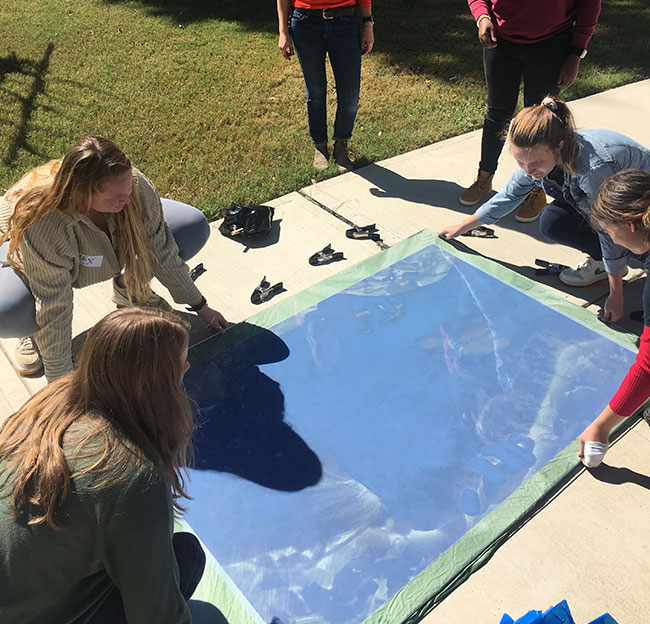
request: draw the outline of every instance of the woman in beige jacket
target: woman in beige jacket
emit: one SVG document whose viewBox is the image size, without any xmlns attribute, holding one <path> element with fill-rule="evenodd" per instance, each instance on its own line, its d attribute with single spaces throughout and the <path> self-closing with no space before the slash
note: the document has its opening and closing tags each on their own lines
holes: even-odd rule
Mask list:
<svg viewBox="0 0 650 624">
<path fill-rule="evenodd" d="M 49 381 L 72 370 L 71 345 L 72 337 L 73 289 L 113 278 L 113 301 L 119 306 L 144 305 L 170 308 L 165 301 L 151 291 L 150 280 L 154 276 L 167 288 L 176 302 L 195 312 L 215 331 L 224 331 L 228 324 L 220 313 L 210 308 L 190 277 L 186 261 L 202 248 L 210 234 L 207 221 L 200 211 L 185 204 L 165 200 L 164 206 L 150 181 L 132 165 L 126 155 L 112 141 L 99 137 L 86 137 L 80 141 L 61 159 L 50 162 L 28 173 L 0 199 L 0 259 L 4 264 L 0 270 L 0 337 L 21 337 L 16 352 L 16 367 L 21 374 L 37 374 L 43 366 Z"/>
</svg>

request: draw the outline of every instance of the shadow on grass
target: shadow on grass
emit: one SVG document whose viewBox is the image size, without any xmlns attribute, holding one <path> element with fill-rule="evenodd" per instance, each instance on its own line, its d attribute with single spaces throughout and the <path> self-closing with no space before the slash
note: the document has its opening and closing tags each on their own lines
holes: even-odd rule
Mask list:
<svg viewBox="0 0 650 624">
<path fill-rule="evenodd" d="M 412 0 L 407 4 L 397 0 L 386 0 L 376 6 L 376 51 L 384 55 L 397 71 L 428 74 L 450 79 L 471 74 L 472 78 L 483 82 L 480 47 L 475 37 L 475 27 L 471 16 L 464 2 L 451 3 L 446 0 Z M 244 4 L 236 2 L 207 2 L 203 0 L 139 0 L 148 15 L 167 18 L 176 24 L 182 25 L 210 20 L 217 20 L 238 23 L 244 30 L 277 33 L 277 15 L 275 2 L 268 0 L 251 0 Z M 105 4 L 115 5 L 130 2 L 130 0 L 103 0 Z M 470 42 L 475 45 L 474 54 L 468 56 L 467 51 Z"/>
<path fill-rule="evenodd" d="M 411 0 L 411 2 L 386 2 L 376 7 L 377 21 L 375 28 L 377 43 L 375 48 L 397 72 L 426 75 L 447 81 L 463 80 L 483 84 L 482 54 L 473 19 L 465 2 L 450 2 L 446 0 Z"/>
<path fill-rule="evenodd" d="M 473 19 L 465 2 L 450 2 L 446 0 L 383 0 L 374 6 L 376 44 L 374 53 L 383 56 L 390 67 L 380 71 L 426 75 L 448 81 L 463 80 L 483 84 L 482 54 Z M 638 78 L 650 75 L 650 57 L 647 53 L 646 34 L 650 28 L 650 10 L 646 0 L 610 0 L 603 4 L 602 12 L 590 50 L 588 65 L 627 71 Z M 251 0 L 247 3 L 198 0 L 139 0 L 148 15 L 167 18 L 179 25 L 211 20 L 239 23 L 244 30 L 272 33 L 277 33 L 276 3 L 269 0 Z M 584 96 L 597 90 L 589 81 L 579 82 L 569 92 L 571 99 Z M 107 4 L 131 3 L 131 0 L 102 0 Z"/>
<path fill-rule="evenodd" d="M 33 154 L 39 153 L 29 146 L 27 140 L 31 119 L 35 109 L 37 97 L 45 91 L 46 83 L 45 78 L 49 68 L 51 55 L 54 49 L 54 44 L 49 42 L 41 59 L 36 61 L 24 58 L 18 58 L 14 52 L 4 57 L 0 57 L 0 89 L 8 92 L 13 97 L 20 101 L 20 120 L 15 124 L 16 128 L 14 135 L 9 142 L 6 154 L 3 160 L 4 164 L 9 165 L 14 162 L 21 148 Z M 31 87 L 27 95 L 21 96 L 1 86 L 7 75 L 13 73 L 19 73 L 33 78 Z"/>
<path fill-rule="evenodd" d="M 138 4 L 143 7 L 146 13 L 152 16 L 169 18 L 173 23 L 182 25 L 210 20 L 216 20 L 240 23 L 246 30 L 277 32 L 277 20 L 276 3 L 269 0 L 250 0 L 245 3 L 229 0 L 140 0 Z M 131 0 L 103 0 L 104 4 L 114 5 L 125 4 L 132 4 Z"/>
<path fill-rule="evenodd" d="M 650 58 L 647 45 L 647 33 L 650 28 L 650 6 L 646 0 L 610 0 L 603 3 L 598 25 L 589 46 L 589 55 L 582 64 L 588 72 L 592 67 L 599 74 L 619 71 L 626 72 L 633 78 L 641 79 L 650 76 Z M 602 90 L 589 79 L 581 80 L 580 75 L 575 84 L 565 91 L 567 99 L 578 99 Z"/>
</svg>

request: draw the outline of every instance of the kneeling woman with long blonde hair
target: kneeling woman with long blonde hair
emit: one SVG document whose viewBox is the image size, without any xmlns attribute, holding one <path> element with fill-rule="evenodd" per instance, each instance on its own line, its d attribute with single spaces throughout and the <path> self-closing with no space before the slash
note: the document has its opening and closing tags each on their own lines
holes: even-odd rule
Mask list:
<svg viewBox="0 0 650 624">
<path fill-rule="evenodd" d="M 154 276 L 167 288 L 176 303 L 186 304 L 214 331 L 224 331 L 228 324 L 220 313 L 210 308 L 191 278 L 185 262 L 201 249 L 209 237 L 210 229 L 205 216 L 196 208 L 180 202 L 161 199 L 151 182 L 133 166 L 125 153 L 110 140 L 100 137 L 85 137 L 70 149 L 62 159 L 54 160 L 29 172 L 0 198 L 0 263 L 7 265 L 0 272 L 0 338 L 21 338 L 15 354 L 15 367 L 21 375 L 37 374 L 43 368 L 49 382 L 72 370 L 71 334 L 73 311 L 73 289 L 113 279 L 113 302 L 120 306 L 142 305 L 171 309 L 164 300 L 151 291 L 150 282 Z"/>
<path fill-rule="evenodd" d="M 203 572 L 205 557 L 198 541 L 191 534 L 173 534 L 174 509 L 182 509 L 178 499 L 187 496 L 183 475 L 191 456 L 192 414 L 181 381 L 187 369 L 188 333 L 184 322 L 168 312 L 134 307 L 111 312 L 91 329 L 75 370 L 44 388 L 6 421 L 0 430 L 0 570 L 0 622 L 40 623 L 89 622 L 191 622 L 187 602 Z"/>
</svg>

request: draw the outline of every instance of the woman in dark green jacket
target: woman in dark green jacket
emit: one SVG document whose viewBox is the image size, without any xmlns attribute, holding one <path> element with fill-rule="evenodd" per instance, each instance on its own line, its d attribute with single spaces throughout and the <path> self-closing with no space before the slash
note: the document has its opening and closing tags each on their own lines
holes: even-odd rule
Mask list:
<svg viewBox="0 0 650 624">
<path fill-rule="evenodd" d="M 189 456 L 193 422 L 190 407 L 181 382 L 187 368 L 188 332 L 182 320 L 164 311 L 133 307 L 112 312 L 90 330 L 75 370 L 45 387 L 4 423 L 0 432 L 0 622 L 9 623 L 66 624 L 88 622 L 191 623 L 187 602 L 203 572 L 205 556 L 197 539 L 188 533 L 173 535 L 174 508 L 181 509 L 179 499 L 186 496 L 184 476 Z"/>
</svg>

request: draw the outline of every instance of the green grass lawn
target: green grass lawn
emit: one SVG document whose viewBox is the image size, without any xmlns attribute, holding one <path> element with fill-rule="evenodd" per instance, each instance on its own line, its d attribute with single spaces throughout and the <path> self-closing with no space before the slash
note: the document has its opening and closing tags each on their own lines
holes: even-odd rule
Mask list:
<svg viewBox="0 0 650 624">
<path fill-rule="evenodd" d="M 307 132 L 303 82 L 297 60 L 285 61 L 278 52 L 275 1 L 177 0 L 3 0 L 0 11 L 0 189 L 6 188 L 30 167 L 62 154 L 82 135 L 97 134 L 112 138 L 154 182 L 161 194 L 197 205 L 211 217 L 231 202 L 263 202 L 334 174 L 333 168 L 317 175 L 311 167 L 312 150 Z M 376 48 L 363 64 L 361 103 L 352 148 L 360 164 L 384 159 L 481 126 L 485 103 L 481 55 L 474 24 L 464 0 L 375 0 Z M 650 30 L 650 7 L 646 0 L 604 0 L 601 19 L 577 83 L 563 94 L 572 99 L 650 76 L 647 34 Z"/>
</svg>

